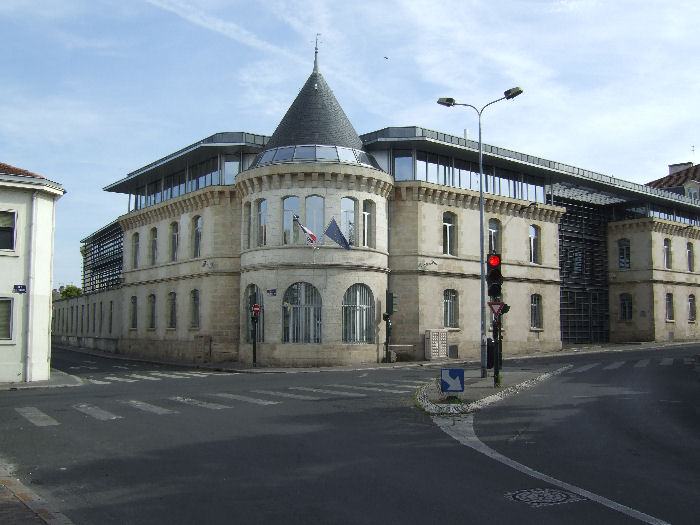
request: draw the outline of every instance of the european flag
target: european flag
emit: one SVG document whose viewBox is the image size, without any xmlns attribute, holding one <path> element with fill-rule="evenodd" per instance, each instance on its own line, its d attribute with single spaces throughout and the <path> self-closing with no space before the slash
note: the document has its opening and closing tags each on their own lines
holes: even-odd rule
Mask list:
<svg viewBox="0 0 700 525">
<path fill-rule="evenodd" d="M 350 250 L 350 245 L 337 224 L 333 216 L 324 233 L 335 242 L 347 250 Z"/>
</svg>

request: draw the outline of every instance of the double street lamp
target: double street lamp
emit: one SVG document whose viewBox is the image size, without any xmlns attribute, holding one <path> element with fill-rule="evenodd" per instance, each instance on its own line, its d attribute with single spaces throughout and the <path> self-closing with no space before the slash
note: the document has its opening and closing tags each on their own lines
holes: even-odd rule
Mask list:
<svg viewBox="0 0 700 525">
<path fill-rule="evenodd" d="M 483 187 L 484 183 L 483 162 L 482 127 L 481 123 L 483 111 L 489 106 L 504 99 L 511 100 L 519 95 L 524 91 L 519 87 L 515 87 L 505 91 L 504 96 L 488 103 L 480 109 L 473 105 L 469 104 L 459 103 L 453 98 L 439 98 L 437 102 L 438 104 L 449 107 L 456 106 L 465 106 L 473 109 L 478 113 L 479 136 L 479 169 L 480 175 L 479 192 L 480 220 L 479 218 L 480 242 L 480 309 L 481 331 L 481 377 L 487 377 L 487 344 L 485 302 L 485 261 L 484 238 L 484 206 Z"/>
</svg>

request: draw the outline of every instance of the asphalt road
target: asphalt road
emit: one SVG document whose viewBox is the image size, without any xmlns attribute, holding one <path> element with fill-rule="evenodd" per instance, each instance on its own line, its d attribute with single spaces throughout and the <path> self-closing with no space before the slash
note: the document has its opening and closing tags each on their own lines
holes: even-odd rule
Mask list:
<svg viewBox="0 0 700 525">
<path fill-rule="evenodd" d="M 425 367 L 273 374 L 230 374 L 113 360 L 55 351 L 52 364 L 87 381 L 82 387 L 0 392 L 0 459 L 28 486 L 52 502 L 76 524 L 231 523 L 432 523 L 436 521 L 550 523 L 639 523 L 636 519 L 591 500 L 552 503 L 554 487 L 454 440 L 413 404 L 414 388 L 439 376 L 439 368 Z M 506 367 L 550 371 L 565 362 L 574 364 L 574 369 L 476 414 L 476 434 L 488 446 L 521 463 L 672 523 L 694 523 L 692 508 L 699 484 L 698 375 L 682 358 L 695 355 L 689 348 L 636 354 L 561 357 L 506 363 Z M 538 497 L 550 500 L 548 505 L 532 505 Z M 625 362 L 616 369 L 603 370 L 616 361 Z M 638 361 L 649 358 L 646 367 L 634 367 Z M 576 373 L 577 368 L 600 363 Z"/>
</svg>

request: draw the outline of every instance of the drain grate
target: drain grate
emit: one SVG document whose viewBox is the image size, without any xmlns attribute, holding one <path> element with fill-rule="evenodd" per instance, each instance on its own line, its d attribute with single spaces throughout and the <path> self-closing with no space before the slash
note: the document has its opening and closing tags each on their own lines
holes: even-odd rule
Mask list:
<svg viewBox="0 0 700 525">
<path fill-rule="evenodd" d="M 516 502 L 528 504 L 532 508 L 538 508 L 547 506 L 564 504 L 581 501 L 585 501 L 586 499 L 576 494 L 564 490 L 551 488 L 534 488 L 532 489 L 527 489 L 510 492 L 505 494 L 506 498 Z"/>
</svg>

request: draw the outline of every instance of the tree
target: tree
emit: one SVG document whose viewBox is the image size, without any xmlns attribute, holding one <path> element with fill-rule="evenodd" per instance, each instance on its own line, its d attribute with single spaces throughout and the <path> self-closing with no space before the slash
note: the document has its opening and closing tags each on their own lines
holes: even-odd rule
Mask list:
<svg viewBox="0 0 700 525">
<path fill-rule="evenodd" d="M 80 296 L 82 293 L 81 289 L 74 285 L 69 285 L 60 288 L 60 294 L 62 299 Z"/>
</svg>

